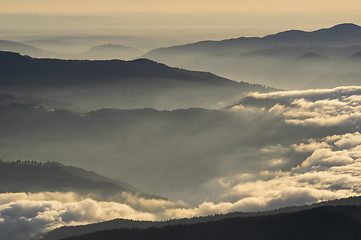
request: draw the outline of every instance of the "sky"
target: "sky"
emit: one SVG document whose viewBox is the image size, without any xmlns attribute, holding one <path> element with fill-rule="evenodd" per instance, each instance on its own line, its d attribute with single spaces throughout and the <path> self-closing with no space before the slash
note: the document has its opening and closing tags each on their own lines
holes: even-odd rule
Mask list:
<svg viewBox="0 0 361 240">
<path fill-rule="evenodd" d="M 176 1 L 162 0 L 136 0 L 132 1 L 120 0 L 33 0 L 1 0 L 1 5 L 0 12 L 7 13 L 59 13 L 63 14 L 84 13 L 101 13 L 128 12 L 147 12 L 170 13 L 227 12 L 235 12 L 239 13 L 246 12 L 314 12 L 336 11 L 340 12 L 355 11 L 361 10 L 361 3 L 357 0 L 332 1 L 326 0 L 320 0 L 316 1 L 312 0 L 295 1 L 283 0 L 275 0 L 271 1 L 267 0 L 227 0 L 223 1 L 213 0 L 199 0 L 195 1 L 191 0 Z"/>
<path fill-rule="evenodd" d="M 223 1 L 213 0 L 185 0 L 181 1 L 157 0 L 135 0 L 131 1 L 119 0 L 0 0 L 0 39 L 16 41 L 23 41 L 53 37 L 59 39 L 59 36 L 89 35 L 136 36 L 140 42 L 121 42 L 145 51 L 160 47 L 176 45 L 205 40 L 219 40 L 244 36 L 263 36 L 286 30 L 295 29 L 310 31 L 333 26 L 337 24 L 349 22 L 361 25 L 361 2 L 356 0 L 335 1 L 317 0 L 290 1 L 282 0 L 227 0 Z"/>
</svg>

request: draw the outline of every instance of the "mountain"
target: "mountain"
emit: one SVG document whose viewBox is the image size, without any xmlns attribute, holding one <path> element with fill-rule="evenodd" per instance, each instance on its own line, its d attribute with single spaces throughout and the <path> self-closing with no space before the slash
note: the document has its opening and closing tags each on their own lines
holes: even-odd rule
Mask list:
<svg viewBox="0 0 361 240">
<path fill-rule="evenodd" d="M 253 49 L 267 48 L 279 46 L 312 46 L 316 45 L 329 46 L 339 46 L 358 45 L 361 40 L 361 27 L 357 25 L 349 23 L 345 23 L 331 27 L 310 32 L 295 30 L 286 31 L 275 34 L 262 37 L 242 37 L 234 39 L 230 39 L 219 41 L 205 41 L 178 46 L 156 49 L 149 52 L 144 56 L 153 59 L 160 60 L 162 57 L 166 59 L 167 55 L 176 54 L 181 52 L 185 53 L 189 52 L 195 54 L 217 52 L 230 53 L 241 53 L 246 50 Z"/>
<path fill-rule="evenodd" d="M 36 57 L 46 57 L 51 55 L 55 55 L 53 53 L 40 49 L 27 44 L 21 43 L 5 40 L 0 40 L 0 51 L 5 51 L 18 52 L 22 54 L 30 55 Z"/>
<path fill-rule="evenodd" d="M 203 217 L 198 217 L 187 219 L 170 220 L 161 222 L 137 221 L 118 219 L 110 221 L 80 226 L 67 226 L 56 229 L 42 236 L 41 240 L 77 239 L 92 239 L 101 236 L 104 238 L 109 239 L 115 235 L 122 234 L 122 231 L 136 234 L 144 231 L 144 234 L 148 234 L 149 229 L 157 230 L 164 233 L 159 239 L 174 238 L 163 232 L 167 230 L 175 230 L 178 228 L 184 228 L 185 231 L 191 231 L 186 234 L 196 231 L 201 224 L 210 231 L 217 225 L 222 225 L 230 230 L 235 231 L 232 226 L 234 223 L 234 228 L 240 228 L 244 229 L 243 226 L 251 223 L 256 224 L 249 230 L 253 232 L 247 234 L 254 234 L 257 228 L 264 227 L 257 224 L 258 222 L 266 220 L 269 225 L 272 219 L 278 221 L 285 218 L 293 222 L 298 218 L 303 218 L 307 213 L 308 217 L 304 221 L 308 221 L 313 217 L 317 217 L 321 213 L 323 221 L 327 221 L 326 217 L 341 217 L 342 220 L 348 220 L 353 219 L 360 223 L 361 219 L 361 201 L 360 197 L 354 197 L 350 198 L 331 201 L 310 205 L 284 208 L 266 212 L 253 212 L 247 213 L 239 212 Z M 280 225 L 274 229 L 278 234 L 282 234 L 283 227 Z M 336 216 L 328 215 L 328 213 L 341 213 L 340 216 Z M 138 239 L 131 235 L 126 239 Z M 249 236 L 245 239 L 253 239 L 252 236 Z M 333 221 L 338 221 L 338 219 L 327 219 Z M 228 231 L 222 230 L 225 235 Z M 298 226 L 295 222 L 293 228 Z M 189 228 L 186 230 L 185 226 Z"/>
<path fill-rule="evenodd" d="M 210 73 L 190 71 L 171 67 L 146 59 L 139 59 L 132 61 L 113 60 L 105 61 L 75 60 L 45 59 L 39 59 L 10 52 L 0 52 L 0 61 L 2 68 L 0 73 L 1 77 L 0 83 L 2 86 L 23 84 L 24 85 L 53 86 L 79 85 L 90 84 L 102 84 L 107 82 L 126 83 L 132 84 L 136 81 L 150 81 L 156 79 L 162 80 L 166 82 L 167 79 L 173 79 L 176 85 L 178 80 L 184 84 L 190 83 L 193 84 L 203 84 L 219 86 L 230 86 L 234 87 L 240 85 L 239 83 L 220 77 Z M 243 85 L 248 85 L 244 82 Z"/>
<path fill-rule="evenodd" d="M 118 44 L 105 44 L 107 45 L 103 45 L 92 47 L 87 51 L 80 55 L 87 59 L 116 59 L 129 60 L 134 59 L 142 55 L 142 53 L 140 50 L 130 47 L 125 46 Z"/>
<path fill-rule="evenodd" d="M 331 87 L 347 85 L 351 82 L 359 85 L 361 83 L 344 77 L 360 74 L 360 70 L 357 64 L 350 64 L 348 60 L 350 55 L 360 52 L 361 32 L 361 27 L 354 24 L 342 24 L 332 27 L 309 32 L 297 30 L 286 31 L 263 37 L 244 37 L 219 41 L 205 41 L 184 45 L 165 48 L 155 49 L 144 55 L 145 57 L 173 66 L 194 70 L 209 71 L 228 78 L 255 83 L 282 89 L 294 89 L 317 88 L 318 84 L 313 87 L 311 83 L 326 75 L 330 76 L 333 80 L 329 82 L 325 81 L 323 87 Z M 307 53 L 312 53 L 320 55 L 328 58 L 317 57 L 317 63 L 311 61 L 316 60 L 314 54 L 311 58 Z M 304 62 L 300 62 L 298 57 L 303 55 Z"/>
<path fill-rule="evenodd" d="M 134 187 L 128 184 L 102 176 L 94 172 L 87 171 L 80 168 L 70 166 L 66 166 L 56 162 L 39 162 L 27 160 L 8 161 L 0 161 L 0 180 L 2 183 L 0 187 L 0 192 L 3 193 L 30 192 L 34 193 L 41 192 L 74 192 L 85 196 L 91 193 L 93 198 L 100 200 L 111 199 L 114 201 L 121 201 L 120 194 L 126 192 L 148 198 L 155 198 L 159 199 L 159 197 L 142 193 Z"/>
<path fill-rule="evenodd" d="M 0 52 L 0 83 L 1 91 L 21 95 L 30 95 L 40 98 L 50 98 L 62 101 L 70 102 L 85 108 L 94 109 L 106 107 L 129 108 L 145 107 L 162 108 L 215 107 L 221 101 L 225 102 L 232 101 L 237 97 L 244 95 L 251 91 L 272 91 L 262 86 L 241 82 L 237 82 L 217 76 L 208 72 L 197 72 L 171 67 L 146 59 L 139 59 L 132 61 L 111 60 L 105 61 L 75 60 L 43 59 L 33 58 L 10 52 Z"/>
<path fill-rule="evenodd" d="M 296 45 L 309 45 L 336 46 L 340 46 L 355 45 L 360 43 L 361 37 L 361 27 L 357 25 L 350 23 L 346 23 L 342 24 L 336 25 L 335 26 L 310 32 L 295 30 L 287 31 L 278 33 L 273 35 L 269 35 L 262 38 L 264 42 L 269 44 Z"/>
<path fill-rule="evenodd" d="M 309 239 L 313 240 L 320 239 L 334 240 L 342 238 L 349 239 L 360 239 L 361 235 L 361 207 L 357 206 L 349 206 L 345 207 L 325 207 L 293 213 L 265 216 L 245 218 L 231 218 L 212 222 L 187 225 L 168 226 L 160 228 L 150 228 L 142 230 L 134 229 L 117 229 L 105 231 L 101 231 L 76 237 L 64 238 L 67 240 L 96 240 L 105 239 L 109 240 L 116 239 L 130 239 L 134 240 L 141 239 L 205 239 L 209 240 L 228 239 L 233 239 L 237 238 L 250 240 L 267 239 L 277 239 L 281 240 L 294 239 Z"/>
</svg>

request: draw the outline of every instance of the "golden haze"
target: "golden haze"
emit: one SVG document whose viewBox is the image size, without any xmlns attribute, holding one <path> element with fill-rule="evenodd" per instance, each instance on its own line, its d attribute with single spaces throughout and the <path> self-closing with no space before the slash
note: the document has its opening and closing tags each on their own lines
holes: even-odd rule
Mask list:
<svg viewBox="0 0 361 240">
<path fill-rule="evenodd" d="M 227 0 L 223 1 L 215 0 L 184 0 L 180 1 L 164 0 L 135 0 L 131 1 L 127 0 L 31 0 L 1 0 L 0 9 L 0 13 L 47 13 L 70 14 L 101 13 L 132 12 L 178 13 L 217 12 L 285 12 L 322 12 L 327 11 L 331 12 L 335 11 L 339 12 L 356 11 L 361 11 L 361 1 L 357 0 L 330 1 L 322 0 L 315 1 L 313 0 L 276 0 L 272 1 L 268 0 Z"/>
</svg>

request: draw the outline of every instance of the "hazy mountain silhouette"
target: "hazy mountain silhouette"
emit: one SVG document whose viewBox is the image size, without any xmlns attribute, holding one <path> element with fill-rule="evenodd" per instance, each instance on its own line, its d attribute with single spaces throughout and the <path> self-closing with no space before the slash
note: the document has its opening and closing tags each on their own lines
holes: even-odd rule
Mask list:
<svg viewBox="0 0 361 240">
<path fill-rule="evenodd" d="M 268 35 L 264 37 L 249 37 L 251 38 L 242 37 L 234 39 L 230 39 L 219 41 L 205 41 L 173 47 L 156 49 L 149 52 L 144 56 L 150 58 L 160 60 L 160 58 L 166 58 L 168 54 L 175 54 L 181 52 L 185 53 L 189 52 L 194 54 L 199 53 L 221 52 L 238 53 L 236 52 L 242 53 L 243 50 L 280 46 L 311 46 L 315 45 L 328 46 L 337 46 L 358 45 L 361 40 L 361 27 L 357 25 L 349 23 L 341 24 L 331 27 L 310 32 L 295 30 L 286 31 L 271 35 Z"/>
<path fill-rule="evenodd" d="M 329 58 L 320 54 L 312 52 L 307 52 L 309 53 L 306 53 L 298 57 L 298 59 L 303 60 L 325 60 L 329 59 Z"/>
<path fill-rule="evenodd" d="M 93 47 L 84 53 L 79 56 L 86 58 L 87 59 L 114 59 L 129 60 L 134 59 L 142 55 L 142 53 L 140 50 L 130 47 L 125 46 L 118 44 L 105 44 L 107 45 L 102 45 Z"/>
<path fill-rule="evenodd" d="M 0 51 L 5 51 L 18 52 L 22 54 L 30 55 L 36 57 L 45 57 L 50 56 L 55 54 L 32 46 L 27 44 L 21 43 L 5 40 L 0 40 Z"/>
<path fill-rule="evenodd" d="M 268 91 L 272 90 L 259 85 L 250 84 L 245 82 L 237 82 L 217 76 L 208 72 L 197 72 L 174 68 L 146 59 L 140 59 L 132 61 L 111 60 L 105 61 L 73 60 L 45 59 L 37 59 L 15 53 L 5 52 L 0 52 L 0 62 L 1 66 L 0 79 L 0 85 L 2 92 L 13 93 L 23 95 L 32 95 L 39 98 L 54 98 L 58 100 L 74 103 L 82 107 L 93 109 L 105 107 L 130 108 L 144 107 L 165 108 L 210 107 L 223 107 L 216 105 L 221 101 L 230 101 L 251 91 Z"/>
<path fill-rule="evenodd" d="M 335 25 L 335 26 L 310 32 L 308 32 L 297 30 L 286 31 L 272 35 L 269 35 L 262 38 L 266 43 L 271 44 L 280 44 L 285 45 L 289 44 L 296 45 L 323 45 L 342 46 L 359 44 L 361 37 L 361 27 L 357 25 L 350 23 L 345 23 L 343 24 Z"/>
<path fill-rule="evenodd" d="M 283 234 L 291 236 L 293 230 L 297 232 L 297 227 L 303 226 L 308 222 L 314 222 L 310 219 L 322 216 L 322 221 L 325 221 L 342 223 L 341 219 L 345 221 L 355 220 L 358 224 L 355 226 L 359 226 L 361 222 L 361 200 L 359 196 L 350 198 L 324 202 L 310 205 L 284 208 L 265 212 L 238 212 L 211 216 L 155 222 L 145 221 L 136 221 L 120 219 L 81 226 L 67 226 L 56 229 L 46 234 L 41 238 L 45 240 L 74 239 L 96 239 L 101 236 L 105 239 L 111 239 L 118 234 L 122 234 L 122 231 L 130 233 L 135 235 L 127 235 L 128 239 L 137 239 L 135 234 L 143 233 L 148 234 L 152 231 L 159 231 L 159 239 L 173 239 L 174 236 L 169 236 L 169 231 L 175 230 L 183 228 L 187 235 L 198 231 L 199 226 L 206 227 L 210 233 L 217 224 L 230 229 L 223 229 L 220 234 L 229 235 L 230 238 L 234 233 L 227 232 L 234 231 L 238 228 L 245 229 L 248 239 L 253 239 L 256 235 L 256 231 L 269 231 L 265 224 L 259 225 L 260 222 L 265 221 L 269 224 L 273 221 L 282 221 L 286 219 L 292 223 L 288 226 L 293 229 L 289 232 L 281 225 L 274 225 L 273 233 L 279 234 L 282 238 Z M 316 229 L 321 224 L 319 223 L 314 226 L 313 230 L 307 229 L 303 231 L 309 231 L 308 234 L 317 233 L 321 234 L 324 229 Z M 295 222 L 302 219 L 303 223 L 300 225 Z M 248 232 L 246 226 L 252 225 Z M 346 230 L 338 228 L 337 232 Z M 357 229 L 350 229 L 353 233 Z M 271 236 L 264 235 L 268 238 Z M 328 235 L 326 232 L 323 234 Z"/>
<path fill-rule="evenodd" d="M 263 37 L 258 37 L 230 39 L 219 41 L 207 41 L 184 45 L 152 50 L 143 56 L 170 65 L 195 70 L 209 71 L 233 79 L 262 84 L 283 89 L 295 89 L 314 88 L 311 83 L 323 76 L 328 75 L 333 79 L 330 83 L 324 82 L 322 87 L 331 87 L 347 85 L 351 82 L 360 85 L 354 78 L 345 80 L 344 76 L 352 76 L 360 72 L 360 68 L 355 64 L 345 61 L 351 55 L 360 51 L 361 33 L 361 27 L 354 24 L 341 24 L 333 27 L 309 32 L 295 30 L 287 31 Z M 334 63 L 325 58 L 306 57 L 302 63 L 298 57 L 311 52 L 334 60 Z"/>
<path fill-rule="evenodd" d="M 84 195 L 90 194 L 94 199 L 105 200 L 122 201 L 120 195 L 122 192 L 126 192 L 138 195 L 147 198 L 155 198 L 159 199 L 160 197 L 153 195 L 144 194 L 134 187 L 128 184 L 106 177 L 104 177 L 94 172 L 86 171 L 80 168 L 69 166 L 65 166 L 56 162 L 47 162 L 43 163 L 30 160 L 21 161 L 21 160 L 8 162 L 0 161 L 0 180 L 2 183 L 0 187 L 0 192 L 3 193 L 30 192 L 34 193 L 39 192 L 75 192 Z M 111 196 L 117 196 L 117 200 L 113 197 Z"/>
</svg>

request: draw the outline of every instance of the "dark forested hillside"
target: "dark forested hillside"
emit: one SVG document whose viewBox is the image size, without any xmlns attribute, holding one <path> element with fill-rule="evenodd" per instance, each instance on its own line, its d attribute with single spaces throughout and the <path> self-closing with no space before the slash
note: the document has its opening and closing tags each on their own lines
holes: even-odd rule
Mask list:
<svg viewBox="0 0 361 240">
<path fill-rule="evenodd" d="M 340 239 L 360 239 L 361 235 L 361 207 L 357 206 L 328 206 L 297 212 L 254 217 L 243 217 L 229 218 L 217 221 L 185 225 L 167 226 L 159 228 L 151 228 L 142 230 L 138 229 L 124 229 L 101 231 L 76 237 L 66 238 L 68 240 L 96 240 L 105 239 L 109 240 L 116 239 L 126 239 L 130 240 L 147 239 L 195 239 L 199 240 L 238 239 L 256 240 L 261 239 L 276 239 L 280 240 L 297 239 L 323 239 L 327 240 Z"/>
<path fill-rule="evenodd" d="M 113 81 L 130 84 L 138 81 L 145 82 L 155 78 L 164 81 L 172 79 L 185 83 L 218 85 L 219 86 L 225 85 L 236 86 L 240 85 L 239 83 L 205 72 L 198 72 L 169 67 L 165 65 L 146 59 L 138 59 L 133 61 L 111 60 L 96 61 L 84 60 L 37 59 L 10 52 L 0 52 L 0 59 L 1 69 L 0 74 L 1 78 L 0 83 L 2 86 L 9 85 L 23 84 L 32 86 L 36 85 L 45 86 L 49 86 L 54 85 L 60 87 L 69 85 L 88 84 L 103 84 L 109 81 Z M 246 87 L 247 83 L 241 83 Z"/>
<path fill-rule="evenodd" d="M 79 60 L 38 59 L 9 52 L 0 52 L 0 92 L 22 95 L 29 95 L 40 98 L 49 98 L 72 103 L 88 109 L 94 109 L 106 107 L 125 108 L 131 108 L 148 107 L 164 109 L 169 109 L 195 107 L 204 107 L 219 108 L 224 107 L 223 103 L 231 102 L 252 91 L 258 91 L 263 92 L 272 90 L 259 85 L 233 81 L 220 77 L 208 72 L 197 72 L 174 68 L 146 59 L 140 59 L 132 61 L 110 60 L 99 61 Z"/>
<path fill-rule="evenodd" d="M 93 172 L 83 170 L 83 169 L 70 166 L 65 166 L 59 163 L 53 162 L 47 162 L 43 163 L 30 160 L 21 161 L 21 160 L 8 162 L 2 161 L 0 163 L 0 180 L 1 184 L 0 189 L 0 193 L 17 192 L 70 192 L 74 192 L 86 195 L 92 193 L 106 198 L 112 195 L 120 194 L 123 192 L 127 192 L 135 194 L 139 194 L 144 197 L 151 198 L 159 198 L 159 197 L 143 194 L 142 194 L 134 187 L 125 183 L 102 176 Z"/>
<path fill-rule="evenodd" d="M 347 206 L 353 208 L 352 206 L 361 206 L 361 197 L 351 197 L 349 198 L 341 199 L 312 204 L 311 205 L 297 206 L 282 208 L 269 211 L 259 212 L 235 212 L 226 214 L 222 214 L 210 216 L 181 219 L 177 219 L 166 221 L 160 221 L 156 222 L 148 221 L 135 221 L 123 219 L 117 219 L 93 224 L 78 226 L 65 226 L 54 230 L 42 236 L 41 240 L 56 240 L 68 238 L 72 239 L 74 237 L 97 232 L 105 232 L 109 230 L 122 229 L 136 229 L 140 230 L 143 229 L 168 227 L 178 225 L 196 225 L 194 224 L 222 221 L 226 219 L 234 219 L 241 218 L 245 219 L 258 218 L 264 218 L 267 216 L 271 216 L 293 214 L 303 211 L 311 210 L 321 208 L 336 207 L 343 207 Z M 357 214 L 352 217 L 358 216 Z M 356 217 L 359 221 L 360 218 Z"/>
</svg>

